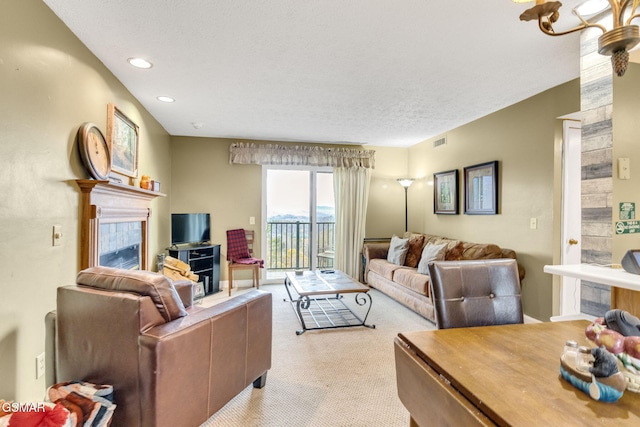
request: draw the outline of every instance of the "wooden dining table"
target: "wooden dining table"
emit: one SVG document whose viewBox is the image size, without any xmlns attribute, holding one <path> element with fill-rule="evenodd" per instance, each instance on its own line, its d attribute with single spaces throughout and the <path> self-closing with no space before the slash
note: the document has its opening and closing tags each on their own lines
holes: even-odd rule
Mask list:
<svg viewBox="0 0 640 427">
<path fill-rule="evenodd" d="M 589 345 L 584 332 L 588 321 L 575 321 L 537 323 L 399 333 L 394 342 L 398 396 L 409 412 L 411 426 L 473 426 L 477 425 L 522 426 L 640 426 L 640 394 L 627 390 L 617 402 L 611 403 L 596 401 L 564 380 L 560 374 L 560 359 L 566 339 L 576 340 L 581 345 Z"/>
</svg>

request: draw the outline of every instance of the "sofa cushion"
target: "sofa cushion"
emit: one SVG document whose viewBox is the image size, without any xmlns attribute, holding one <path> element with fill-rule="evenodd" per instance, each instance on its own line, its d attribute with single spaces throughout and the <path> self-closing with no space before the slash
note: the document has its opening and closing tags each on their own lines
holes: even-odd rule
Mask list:
<svg viewBox="0 0 640 427">
<path fill-rule="evenodd" d="M 468 243 L 464 243 L 464 250 L 461 260 L 497 259 L 503 257 L 502 251 L 500 247 L 494 244 L 484 244 Z"/>
<path fill-rule="evenodd" d="M 424 245 L 425 237 L 424 235 L 415 234 L 410 237 L 408 241 L 408 249 L 405 260 L 404 265 L 413 268 L 417 267 L 420 260 Z"/>
<path fill-rule="evenodd" d="M 428 275 L 418 273 L 416 269 L 404 268 L 406 269 L 399 269 L 394 272 L 394 282 L 420 294 L 428 296 L 428 292 L 430 279 Z"/>
<path fill-rule="evenodd" d="M 445 259 L 445 255 L 447 248 L 447 244 L 445 243 L 440 244 L 436 245 L 431 243 L 427 243 L 422 252 L 420 261 L 417 267 L 417 272 L 421 274 L 428 274 L 428 263 L 435 261 L 441 261 Z"/>
<path fill-rule="evenodd" d="M 172 282 L 165 276 L 148 271 L 136 270 L 126 270 L 100 266 L 88 268 L 79 272 L 76 281 L 79 285 L 88 286 L 101 289 L 135 293 L 141 295 L 150 297 L 160 313 L 167 322 L 187 315 L 185 308 Z"/>
<path fill-rule="evenodd" d="M 464 243 L 460 241 L 455 240 L 449 241 L 447 246 L 447 250 L 445 254 L 445 261 L 454 261 L 461 260 L 464 252 Z"/>
<path fill-rule="evenodd" d="M 446 237 L 438 236 L 429 234 L 425 234 L 425 243 L 429 242 L 435 244 L 441 243 L 444 242 L 448 242 L 452 241 L 452 240 Z"/>
<path fill-rule="evenodd" d="M 402 266 L 388 262 L 387 260 L 381 259 L 372 259 L 369 264 L 369 270 L 376 273 L 384 278 L 389 280 L 393 280 L 395 271 L 402 269 L 408 269 L 408 267 Z"/>
<path fill-rule="evenodd" d="M 398 237 L 394 235 L 391 240 L 387 257 L 387 261 L 394 264 L 402 266 L 404 263 L 408 249 L 408 243 L 409 239 L 403 239 Z"/>
</svg>

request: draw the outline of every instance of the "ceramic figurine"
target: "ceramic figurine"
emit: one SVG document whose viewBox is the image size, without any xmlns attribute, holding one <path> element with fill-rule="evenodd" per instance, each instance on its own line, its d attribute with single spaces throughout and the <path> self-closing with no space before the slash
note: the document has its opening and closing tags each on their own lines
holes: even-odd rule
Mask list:
<svg viewBox="0 0 640 427">
<path fill-rule="evenodd" d="M 145 175 L 142 175 L 140 182 L 140 186 L 141 188 L 149 190 L 151 185 L 151 181 L 149 176 Z"/>
<path fill-rule="evenodd" d="M 588 368 L 588 372 L 578 368 L 575 357 L 568 357 L 562 356 L 560 371 L 563 378 L 571 384 L 591 397 L 592 399 L 605 402 L 616 402 L 623 394 L 626 387 L 626 381 L 622 373 L 618 370 L 616 357 L 612 354 L 604 347 L 591 349 L 591 354 L 594 358 L 592 367 Z"/>
</svg>

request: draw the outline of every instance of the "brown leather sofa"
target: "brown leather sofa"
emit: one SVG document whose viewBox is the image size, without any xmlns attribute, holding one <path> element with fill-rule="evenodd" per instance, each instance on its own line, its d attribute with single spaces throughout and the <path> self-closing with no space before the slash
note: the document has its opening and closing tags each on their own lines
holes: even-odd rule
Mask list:
<svg viewBox="0 0 640 427">
<path fill-rule="evenodd" d="M 102 267 L 92 267 L 78 273 L 77 285 L 57 288 L 57 310 L 47 314 L 47 385 L 74 380 L 113 385 L 116 407 L 112 425 L 129 427 L 198 426 L 249 385 L 260 388 L 265 385 L 267 372 L 271 366 L 272 326 L 272 295 L 267 292 L 255 290 L 208 308 L 193 305 L 193 291 L 190 282 L 174 284 L 164 276 L 146 271 L 128 271 Z"/>
</svg>

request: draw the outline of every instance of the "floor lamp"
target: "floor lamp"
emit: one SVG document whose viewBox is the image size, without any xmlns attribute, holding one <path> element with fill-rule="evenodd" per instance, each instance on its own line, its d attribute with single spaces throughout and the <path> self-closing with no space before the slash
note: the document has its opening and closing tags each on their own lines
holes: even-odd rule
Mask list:
<svg viewBox="0 0 640 427">
<path fill-rule="evenodd" d="M 397 180 L 402 187 L 404 188 L 405 192 L 405 232 L 409 231 L 408 230 L 408 204 L 407 199 L 408 189 L 411 184 L 412 184 L 414 180 L 409 178 L 402 178 Z"/>
</svg>

